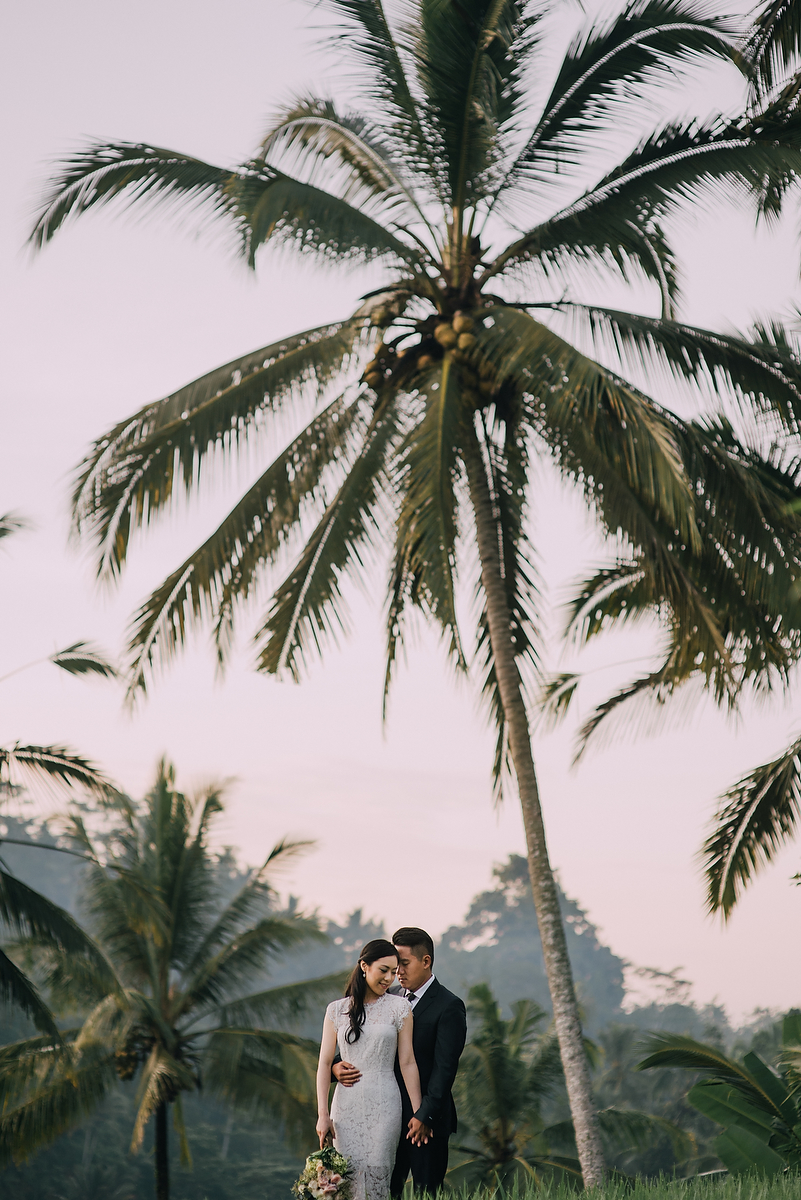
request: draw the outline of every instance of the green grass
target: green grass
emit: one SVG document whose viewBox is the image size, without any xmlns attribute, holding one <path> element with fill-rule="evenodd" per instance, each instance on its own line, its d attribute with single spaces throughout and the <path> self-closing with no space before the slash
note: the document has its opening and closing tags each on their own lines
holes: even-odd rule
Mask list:
<svg viewBox="0 0 801 1200">
<path fill-rule="evenodd" d="M 721 1177 L 698 1177 L 687 1179 L 626 1182 L 622 1180 L 612 1180 L 602 1188 L 590 1190 L 582 1193 L 563 1185 L 545 1185 L 540 1188 L 499 1190 L 492 1200 L 579 1200 L 644 1200 L 801 1200 L 801 1173 L 794 1173 L 772 1179 L 766 1179 L 753 1176 Z M 487 1200 L 487 1192 L 465 1193 L 464 1200 Z"/>
</svg>

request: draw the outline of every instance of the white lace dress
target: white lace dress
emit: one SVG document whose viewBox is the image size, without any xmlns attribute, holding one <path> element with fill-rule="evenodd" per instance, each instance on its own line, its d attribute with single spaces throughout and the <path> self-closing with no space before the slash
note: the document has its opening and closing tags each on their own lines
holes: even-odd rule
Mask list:
<svg viewBox="0 0 801 1200">
<path fill-rule="evenodd" d="M 391 1176 L 401 1133 L 401 1098 L 394 1071 L 399 1031 L 411 1012 L 411 1004 L 401 996 L 386 994 L 365 1008 L 365 1021 L 358 1041 L 348 1042 L 345 1037 L 350 1028 L 348 1013 L 350 1001 L 348 997 L 328 1005 L 326 1014 L 337 1030 L 338 1049 L 342 1059 L 351 1063 L 360 1070 L 362 1077 L 356 1085 L 348 1088 L 336 1085 L 331 1113 L 336 1135 L 334 1143 L 337 1149 L 349 1159 L 354 1175 L 354 1200 L 388 1200 Z"/>
</svg>

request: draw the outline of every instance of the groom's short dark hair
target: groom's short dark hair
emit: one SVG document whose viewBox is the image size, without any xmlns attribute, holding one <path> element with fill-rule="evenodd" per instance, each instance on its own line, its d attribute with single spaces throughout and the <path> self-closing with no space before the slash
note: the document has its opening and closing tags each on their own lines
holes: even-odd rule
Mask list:
<svg viewBox="0 0 801 1200">
<path fill-rule="evenodd" d="M 425 953 L 429 955 L 432 967 L 434 960 L 434 944 L 430 935 L 422 929 L 417 927 L 402 927 L 395 932 L 392 938 L 392 943 L 396 946 L 408 947 L 417 958 L 421 960 Z"/>
</svg>

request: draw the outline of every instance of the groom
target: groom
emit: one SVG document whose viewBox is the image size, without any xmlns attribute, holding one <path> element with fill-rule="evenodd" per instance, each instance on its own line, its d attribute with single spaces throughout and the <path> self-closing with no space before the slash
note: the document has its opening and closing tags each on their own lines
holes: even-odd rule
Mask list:
<svg viewBox="0 0 801 1200">
<path fill-rule="evenodd" d="M 423 929 L 404 926 L 393 935 L 392 941 L 399 953 L 398 984 L 390 990 L 409 999 L 414 1014 L 413 1047 L 420 1077 L 423 1102 L 414 1113 L 396 1061 L 395 1071 L 402 1097 L 402 1132 L 391 1183 L 391 1197 L 398 1200 L 411 1170 L 415 1192 L 433 1195 L 441 1188 L 448 1164 L 448 1139 L 456 1127 L 456 1111 L 451 1092 L 466 1036 L 466 1016 L 464 1003 L 433 976 L 434 947 L 432 939 Z M 360 1072 L 348 1062 L 334 1063 L 333 1074 L 339 1083 L 347 1087 L 358 1083 Z"/>
</svg>

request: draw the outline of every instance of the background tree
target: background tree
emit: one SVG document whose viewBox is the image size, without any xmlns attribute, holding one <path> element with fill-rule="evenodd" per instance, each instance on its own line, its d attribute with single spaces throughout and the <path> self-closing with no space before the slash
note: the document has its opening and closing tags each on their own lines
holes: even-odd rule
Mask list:
<svg viewBox="0 0 801 1200">
<path fill-rule="evenodd" d="M 27 943 L 54 1003 L 69 1011 L 84 1011 L 83 1021 L 56 1041 L 51 1036 L 28 1039 L 0 1049 L 0 1153 L 4 1159 L 24 1157 L 94 1111 L 119 1080 L 139 1080 L 132 1149 L 140 1147 L 148 1121 L 154 1120 L 157 1200 L 169 1198 L 168 1117 L 172 1109 L 184 1163 L 191 1162 L 182 1109 L 182 1095 L 200 1088 L 237 1109 L 279 1116 L 291 1133 L 313 1129 L 313 1086 L 317 1045 L 280 1027 L 318 1001 L 334 994 L 343 974 L 246 994 L 247 982 L 262 975 L 269 960 L 311 939 L 325 940 L 316 922 L 299 914 L 278 913 L 267 874 L 302 848 L 299 843 L 281 843 L 224 906 L 206 837 L 213 818 L 223 810 L 219 789 L 211 789 L 194 804 L 175 789 L 172 769 L 162 762 L 155 786 L 141 808 L 120 797 L 113 808 L 122 821 L 114 830 L 111 853 L 106 862 L 80 814 L 73 814 L 67 825 L 73 841 L 89 858 L 88 905 L 93 932 L 103 953 L 103 971 L 61 947 L 34 937 Z M 279 1028 L 263 1027 L 264 1020 L 276 1022 Z"/>
<path fill-rule="evenodd" d="M 797 493 L 794 471 L 771 470 L 721 422 L 682 421 L 626 380 L 631 364 L 667 370 L 696 394 L 715 387 L 782 426 L 795 428 L 801 374 L 779 331 L 734 338 L 677 321 L 678 273 L 665 222 L 689 199 L 751 196 L 758 216 L 774 216 L 801 167 L 799 116 L 773 104 L 749 114 L 649 124 L 668 86 L 689 63 L 736 58 L 734 24 L 684 0 L 639 2 L 577 36 L 552 74 L 543 44 L 543 13 L 519 0 L 418 0 L 396 38 L 380 0 L 328 0 L 362 87 L 362 111 L 346 112 L 329 97 L 300 97 L 272 124 L 254 158 L 232 170 L 147 144 L 95 144 L 64 162 L 42 207 L 32 241 L 41 247 L 71 218 L 114 201 L 200 207 L 229 225 L 248 264 L 270 242 L 340 265 L 381 262 L 385 281 L 350 318 L 260 348 L 141 410 L 98 439 L 83 465 L 74 496 L 76 527 L 97 545 L 99 572 L 114 578 L 124 566 L 131 534 L 163 513 L 179 486 L 194 495 L 217 451 L 230 454 L 260 438 L 275 412 L 291 410 L 299 430 L 205 543 L 173 572 L 140 609 L 132 635 L 131 687 L 144 686 L 152 666 L 170 658 L 195 620 L 211 619 L 221 660 L 227 655 L 239 606 L 284 550 L 303 547 L 267 611 L 257 636 L 260 670 L 295 675 L 343 621 L 342 578 L 361 570 L 367 545 L 393 546 L 389 579 L 387 686 L 410 608 L 436 622 L 457 665 L 467 662 L 456 610 L 457 564 L 479 561 L 478 657 L 488 705 L 497 726 L 496 778 L 513 768 L 523 812 L 530 874 L 584 1182 L 601 1180 L 603 1159 L 554 877 L 549 863 L 526 709 L 525 676 L 537 666 L 537 585 L 526 519 L 532 458 L 546 458 L 581 492 L 603 528 L 632 547 L 644 569 L 644 584 L 677 614 L 686 661 L 702 656 L 723 688 L 731 686 L 730 634 L 711 598 L 728 589 L 731 554 L 746 536 L 755 548 L 747 588 L 771 616 L 786 606 L 798 527 L 781 502 Z M 642 316 L 574 300 L 588 270 L 652 283 L 662 315 Z M 598 166 L 607 131 L 624 132 L 629 118 L 631 151 Z M 774 625 L 730 632 L 773 654 Z M 534 96 L 527 80 L 547 77 L 553 85 Z"/>
</svg>

